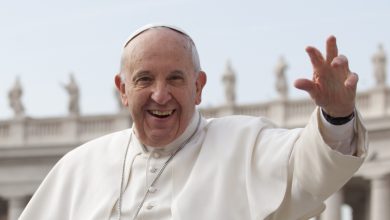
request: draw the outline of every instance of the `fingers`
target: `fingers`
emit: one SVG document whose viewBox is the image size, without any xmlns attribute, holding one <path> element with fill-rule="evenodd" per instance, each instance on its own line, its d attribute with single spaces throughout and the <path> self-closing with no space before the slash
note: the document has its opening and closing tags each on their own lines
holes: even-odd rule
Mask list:
<svg viewBox="0 0 390 220">
<path fill-rule="evenodd" d="M 324 62 L 324 59 L 320 51 L 314 47 L 309 46 L 309 47 L 306 48 L 306 52 L 307 52 L 310 58 L 311 62 L 313 66 L 313 68 L 320 68 Z"/>
<path fill-rule="evenodd" d="M 350 72 L 349 69 L 348 59 L 343 55 L 338 55 L 340 56 L 335 57 L 330 64 L 331 66 L 331 67 L 335 68 L 338 72 L 345 72 L 345 74 L 348 74 Z"/>
<path fill-rule="evenodd" d="M 338 56 L 338 50 L 336 40 L 337 39 L 333 36 L 331 36 L 327 39 L 326 44 L 326 61 L 329 65 L 333 60 L 334 58 Z"/>
<path fill-rule="evenodd" d="M 309 93 L 311 93 L 315 87 L 315 83 L 314 85 L 313 81 L 306 79 L 298 79 L 294 82 L 294 86 L 298 89 L 304 90 L 308 92 Z"/>
<path fill-rule="evenodd" d="M 356 90 L 357 84 L 357 83 L 359 79 L 358 75 L 355 73 L 351 73 L 347 78 L 344 83 L 345 87 L 349 88 L 353 90 Z"/>
</svg>

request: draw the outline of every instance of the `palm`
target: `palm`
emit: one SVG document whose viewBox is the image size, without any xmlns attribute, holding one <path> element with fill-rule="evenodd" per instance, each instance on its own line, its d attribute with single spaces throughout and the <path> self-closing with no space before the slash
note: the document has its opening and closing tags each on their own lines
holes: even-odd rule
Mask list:
<svg viewBox="0 0 390 220">
<path fill-rule="evenodd" d="M 308 92 L 318 106 L 322 107 L 327 113 L 334 117 L 342 117 L 348 115 L 353 112 L 355 105 L 356 86 L 357 86 L 358 77 L 355 73 L 351 73 L 348 66 L 348 61 L 346 57 L 338 54 L 335 36 L 332 36 L 328 38 L 326 45 L 326 59 L 319 51 L 319 50 L 313 47 L 308 47 L 306 50 L 310 58 L 313 68 L 313 80 L 301 79 L 296 80 L 295 85 L 296 88 L 304 90 Z"/>
</svg>

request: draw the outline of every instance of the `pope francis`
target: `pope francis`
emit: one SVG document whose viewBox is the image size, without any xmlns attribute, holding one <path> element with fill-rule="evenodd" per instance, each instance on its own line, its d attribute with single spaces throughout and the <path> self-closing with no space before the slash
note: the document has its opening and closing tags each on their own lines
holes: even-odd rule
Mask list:
<svg viewBox="0 0 390 220">
<path fill-rule="evenodd" d="M 119 73 L 114 78 L 123 104 L 130 112 L 134 122 L 132 128 L 107 135 L 84 144 L 65 155 L 50 172 L 32 198 L 19 219 L 26 220 L 125 220 L 292 220 L 307 219 L 320 213 L 325 208 L 323 201 L 346 183 L 362 164 L 367 153 L 367 133 L 355 108 L 355 99 L 358 76 L 349 70 L 347 57 L 339 55 L 334 35 L 326 40 L 326 56 L 314 47 L 305 48 L 313 67 L 312 79 L 297 79 L 294 87 L 307 91 L 318 106 L 304 128 L 290 130 L 278 128 L 270 121 L 262 117 L 232 116 L 205 120 L 195 106 L 201 103 L 202 91 L 206 83 L 206 74 L 202 71 L 196 47 L 191 37 L 179 28 L 168 25 L 147 25 L 134 32 L 124 44 Z"/>
</svg>

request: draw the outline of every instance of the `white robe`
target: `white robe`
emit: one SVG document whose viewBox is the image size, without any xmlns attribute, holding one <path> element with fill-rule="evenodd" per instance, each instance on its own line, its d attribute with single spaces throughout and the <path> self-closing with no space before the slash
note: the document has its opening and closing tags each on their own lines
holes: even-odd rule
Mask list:
<svg viewBox="0 0 390 220">
<path fill-rule="evenodd" d="M 176 171 L 173 180 L 174 184 L 171 210 L 172 220 L 251 220 L 271 219 L 288 220 L 306 219 L 322 211 L 324 207 L 322 201 L 345 184 L 363 162 L 367 148 L 367 133 L 358 116 L 356 116 L 354 141 L 357 147 L 357 157 L 342 154 L 331 149 L 324 141 L 320 132 L 318 108 L 305 128 L 288 130 L 276 128 L 267 119 L 244 116 L 232 116 L 208 120 L 202 119 L 200 127 L 195 136 L 181 152 L 171 162 Z M 21 220 L 69 220 L 109 219 L 118 202 L 124 157 L 131 130 L 129 129 L 105 136 L 89 142 L 68 153 L 58 162 L 45 179 L 22 214 Z M 129 150 L 125 176 L 129 176 L 131 164 L 138 151 L 130 146 Z"/>
</svg>

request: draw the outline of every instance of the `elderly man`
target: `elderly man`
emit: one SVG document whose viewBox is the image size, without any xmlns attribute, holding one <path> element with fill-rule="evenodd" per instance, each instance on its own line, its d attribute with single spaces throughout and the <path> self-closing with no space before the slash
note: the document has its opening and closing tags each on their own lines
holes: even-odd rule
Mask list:
<svg viewBox="0 0 390 220">
<path fill-rule="evenodd" d="M 119 74 L 115 76 L 115 83 L 120 93 L 123 104 L 128 108 L 134 121 L 133 128 L 107 135 L 80 146 L 62 158 L 45 179 L 22 214 L 21 219 L 59 220 L 66 219 L 113 219 L 205 220 L 272 219 L 287 220 L 306 219 L 319 213 L 324 209 L 323 201 L 347 182 L 363 162 L 367 148 L 366 132 L 355 109 L 355 98 L 358 76 L 350 71 L 346 57 L 338 55 L 335 37 L 329 37 L 326 44 L 326 58 L 314 47 L 307 47 L 314 73 L 312 80 L 300 79 L 295 82 L 295 86 L 308 92 L 318 106 L 305 128 L 288 130 L 277 128 L 269 121 L 263 118 L 236 116 L 205 120 L 195 108 L 201 102 L 202 90 L 206 83 L 206 75 L 201 69 L 197 51 L 193 41 L 183 30 L 167 25 L 148 25 L 132 34 L 124 47 Z"/>
</svg>

